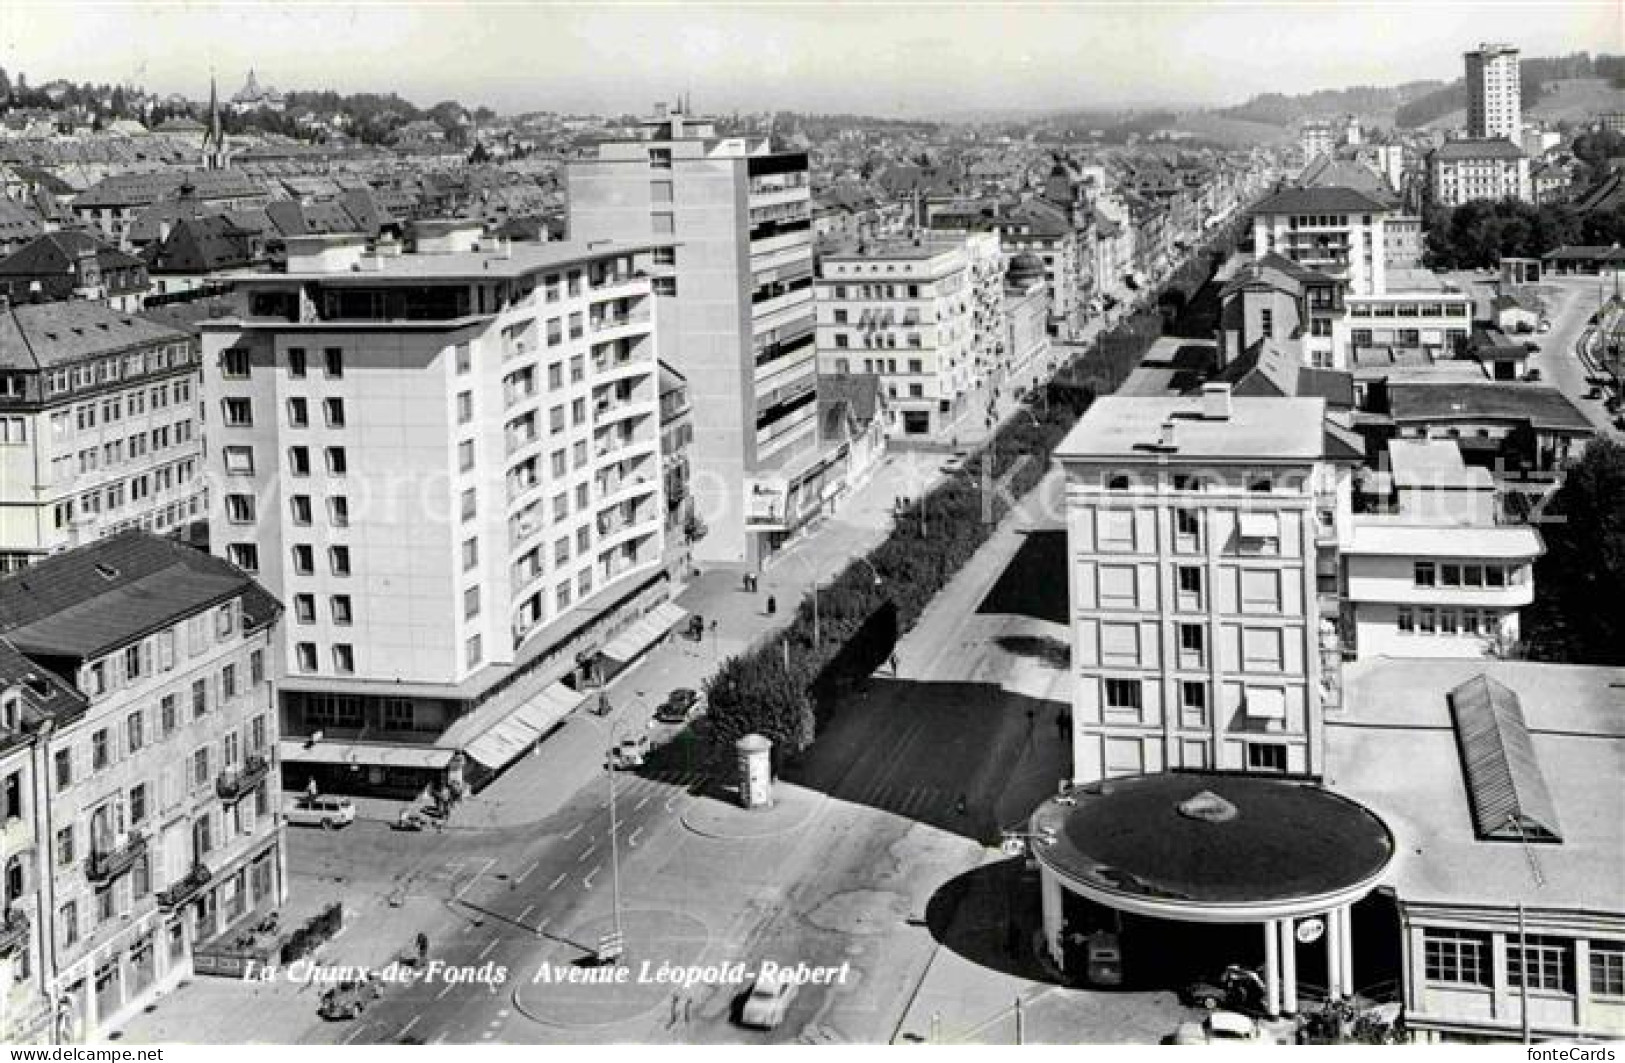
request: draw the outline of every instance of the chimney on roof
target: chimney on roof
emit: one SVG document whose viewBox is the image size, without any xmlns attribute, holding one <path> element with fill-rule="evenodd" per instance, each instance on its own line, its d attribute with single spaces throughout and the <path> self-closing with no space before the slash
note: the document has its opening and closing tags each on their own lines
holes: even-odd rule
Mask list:
<svg viewBox="0 0 1625 1063">
<path fill-rule="evenodd" d="M 1206 420 L 1228 421 L 1230 419 L 1232 394 L 1230 384 L 1220 382 L 1209 382 L 1202 385 L 1201 400 L 1201 416 Z"/>
</svg>

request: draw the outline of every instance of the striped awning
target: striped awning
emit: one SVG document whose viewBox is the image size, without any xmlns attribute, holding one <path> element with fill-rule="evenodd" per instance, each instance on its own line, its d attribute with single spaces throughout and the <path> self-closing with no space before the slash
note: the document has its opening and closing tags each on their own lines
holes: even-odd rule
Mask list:
<svg viewBox="0 0 1625 1063">
<path fill-rule="evenodd" d="M 622 664 L 633 660 L 659 639 L 663 637 L 681 620 L 687 615 L 686 611 L 673 603 L 667 602 L 655 608 L 609 642 L 600 652 L 603 657 Z"/>
<path fill-rule="evenodd" d="M 322 741 L 309 743 L 296 739 L 284 739 L 279 742 L 279 757 L 282 762 L 292 764 L 337 764 L 365 766 L 443 769 L 450 763 L 454 751 L 433 746 L 394 745 L 364 742 Z"/>
<path fill-rule="evenodd" d="M 1449 697 L 1477 837 L 1484 840 L 1562 841 L 1556 810 L 1541 769 L 1517 695 L 1507 687 L 1481 674 L 1451 690 Z"/>
<path fill-rule="evenodd" d="M 495 771 L 507 765 L 542 737 L 585 700 L 585 695 L 555 681 L 527 697 L 525 701 L 467 744 L 463 751 L 471 758 L 487 769 Z"/>
</svg>

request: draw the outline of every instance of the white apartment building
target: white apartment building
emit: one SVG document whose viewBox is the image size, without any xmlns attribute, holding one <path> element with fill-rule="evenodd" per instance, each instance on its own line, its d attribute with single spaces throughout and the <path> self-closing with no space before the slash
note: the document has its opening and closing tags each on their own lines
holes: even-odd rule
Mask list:
<svg viewBox="0 0 1625 1063">
<path fill-rule="evenodd" d="M 211 512 L 211 548 L 254 573 L 289 606 L 279 647 L 284 732 L 299 739 L 285 747 L 289 783 L 410 793 L 462 773 L 476 779 L 505 766 L 582 697 L 555 682 L 569 677 L 580 687 L 662 635 L 674 620 L 665 573 L 657 327 L 649 270 L 670 244 L 515 244 L 480 238 L 477 224 L 419 223 L 413 252 L 366 253 L 358 236 L 290 239 L 287 271 L 238 279 L 239 316 L 204 326 L 204 398 L 212 419 L 210 464 L 221 498 Z M 640 646 L 614 640 L 631 628 Z"/>
<path fill-rule="evenodd" d="M 206 502 L 196 390 L 199 377 L 195 342 L 187 334 L 94 302 L 77 301 L 0 307 L 0 572 L 19 568 L 46 555 L 133 526 L 161 533 L 177 532 L 202 519 Z"/>
<path fill-rule="evenodd" d="M 1464 53 L 1465 77 L 1467 89 L 1467 137 L 1479 139 L 1500 138 L 1516 141 L 1522 133 L 1519 50 L 1511 45 L 1484 43 L 1476 50 Z"/>
<path fill-rule="evenodd" d="M 1502 139 L 1469 139 L 1448 141 L 1430 154 L 1428 164 L 1429 195 L 1432 203 L 1453 208 L 1471 200 L 1513 198 L 1532 202 L 1529 158 L 1514 142 Z"/>
<path fill-rule="evenodd" d="M 82 711 L 83 702 L 67 683 L 38 669 L 0 637 L 0 877 L 0 974 L 0 1041 L 10 1044 L 37 1044 L 51 1041 L 52 1002 L 49 996 L 46 965 L 50 942 L 50 906 L 41 899 L 49 895 L 42 889 L 39 859 L 41 834 L 38 823 L 50 798 L 36 769 L 38 735 L 28 727 L 29 717 L 40 718 L 51 701 Z"/>
<path fill-rule="evenodd" d="M 30 829 L 7 823 L 7 895 L 17 887 L 36 896 L 29 915 L 40 929 L 37 975 L 49 1009 L 44 1040 L 97 1041 L 193 973 L 195 961 L 286 901 L 287 881 L 276 785 L 277 725 L 270 678 L 271 642 L 280 607 L 249 576 L 222 561 L 171 540 L 132 530 L 48 558 L 0 579 L 0 658 L 10 658 L 15 694 L 0 701 L 9 714 L 27 700 L 28 714 L 8 717 L 7 732 L 30 735 L 34 789 L 24 793 L 18 816 Z"/>
<path fill-rule="evenodd" d="M 1334 641 L 1322 638 L 1323 617 L 1336 606 L 1319 598 L 1317 572 L 1321 552 L 1335 549 L 1338 481 L 1323 469 L 1325 402 L 1318 398 L 1239 398 L 1225 384 L 1208 384 L 1200 397 L 1105 397 L 1094 402 L 1056 452 L 1065 471 L 1072 639 L 1075 782 L 1182 767 L 1318 774 L 1322 707 L 1338 687 L 1339 656 Z"/>
<path fill-rule="evenodd" d="M 993 370 L 1003 347 L 1001 306 L 988 307 L 989 290 L 1004 298 L 997 237 L 990 232 L 960 238 L 864 244 L 824 254 L 816 287 L 819 372 L 838 375 L 856 373 L 880 375 L 888 398 L 895 433 L 907 437 L 939 437 L 946 440 L 959 421 L 964 397 Z M 996 322 L 996 332 L 987 332 L 989 320 Z"/>
<path fill-rule="evenodd" d="M 666 359 L 689 380 L 694 426 L 692 457 L 695 508 L 709 530 L 693 549 L 699 561 L 762 561 L 781 545 L 799 522 L 817 512 L 817 498 L 802 498 L 803 480 L 816 471 L 816 365 L 814 331 L 812 206 L 806 153 L 773 151 L 767 137 L 719 137 L 712 122 L 664 113 L 642 125 L 636 139 L 600 143 L 595 156 L 568 165 L 571 240 L 673 241 L 654 265 L 654 293 L 664 304 Z M 774 519 L 748 509 L 746 500 L 767 490 L 779 501 Z"/>
<path fill-rule="evenodd" d="M 1310 162 L 1320 156 L 1331 154 L 1338 142 L 1337 132 L 1332 121 L 1323 119 L 1308 120 L 1301 126 L 1299 136 L 1299 146 L 1306 162 Z"/>
<path fill-rule="evenodd" d="M 1495 483 L 1488 469 L 1467 466 L 1452 440 L 1395 440 L 1388 444 L 1391 490 L 1384 513 L 1354 515 L 1345 530 L 1341 551 L 1344 560 L 1343 623 L 1357 657 L 1485 657 L 1499 654 L 1519 639 L 1519 610 L 1533 600 L 1533 562 L 1544 552 L 1541 537 L 1533 525 L 1497 523 Z"/>
<path fill-rule="evenodd" d="M 1420 351 L 1436 359 L 1452 358 L 1462 351 L 1471 332 L 1473 307 L 1471 294 L 1439 284 L 1429 272 L 1395 270 L 1395 276 L 1407 278 L 1402 288 L 1396 284 L 1383 293 L 1346 297 L 1343 314 L 1332 320 L 1333 366 L 1345 370 L 1361 363 L 1360 352 L 1375 348 L 1393 348 L 1411 352 Z"/>
<path fill-rule="evenodd" d="M 1348 296 L 1378 294 L 1386 290 L 1385 222 L 1392 208 L 1354 189 L 1334 185 L 1285 189 L 1267 198 L 1253 209 L 1253 238 L 1255 255 L 1260 258 L 1275 253 L 1345 283 Z"/>
</svg>

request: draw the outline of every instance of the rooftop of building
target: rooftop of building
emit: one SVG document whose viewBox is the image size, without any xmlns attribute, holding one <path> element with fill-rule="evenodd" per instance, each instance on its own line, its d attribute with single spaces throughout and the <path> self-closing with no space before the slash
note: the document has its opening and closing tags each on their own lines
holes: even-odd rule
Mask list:
<svg viewBox="0 0 1625 1063">
<path fill-rule="evenodd" d="M 1071 879 L 1109 894 L 1162 899 L 1215 912 L 1257 904 L 1315 898 L 1369 881 L 1381 873 L 1394 856 L 1394 839 L 1379 817 L 1352 800 L 1306 781 L 1241 774 L 1176 771 L 1103 780 L 1072 789 L 1066 803 L 1052 798 L 1034 815 L 1035 834 L 1053 833 L 1054 841 L 1034 846 L 1041 861 Z"/>
<path fill-rule="evenodd" d="M 98 301 L 77 300 L 10 306 L 0 313 L 0 367 L 27 371 L 47 369 L 89 358 L 113 354 L 135 347 L 187 340 L 187 334 L 132 314 L 117 311 Z"/>
<path fill-rule="evenodd" d="M 1304 366 L 1298 352 L 1273 340 L 1260 339 L 1210 379 L 1231 384 L 1234 395 L 1244 397 L 1319 397 L 1325 399 L 1329 408 L 1351 408 L 1354 403 L 1353 375 L 1348 372 Z"/>
<path fill-rule="evenodd" d="M 1346 710 L 1326 717 L 1327 785 L 1373 808 L 1395 834 L 1397 854 L 1387 876 L 1403 902 L 1485 906 L 1504 910 L 1525 902 L 1532 908 L 1621 912 L 1620 882 L 1625 848 L 1625 816 L 1620 815 L 1619 780 L 1625 772 L 1625 669 L 1489 659 L 1374 659 L 1345 665 Z M 1450 693 L 1481 676 L 1501 685 L 1518 698 L 1538 767 L 1545 780 L 1561 829 L 1562 843 L 1523 845 L 1514 840 L 1480 840 L 1475 828 L 1474 809 L 1450 703 Z"/>
<path fill-rule="evenodd" d="M 619 256 L 678 246 L 675 240 L 651 240 L 643 241 L 571 241 L 538 243 L 481 241 L 479 250 L 438 253 L 407 253 L 374 257 L 365 268 L 334 270 L 296 270 L 290 267 L 289 272 L 234 275 L 234 283 L 281 282 L 319 282 L 368 286 L 396 282 L 500 280 L 517 278 Z"/>
<path fill-rule="evenodd" d="M 20 694 L 22 703 L 21 728 L 12 733 L 0 728 L 0 751 L 6 748 L 48 718 L 62 723 L 65 716 L 75 715 L 88 705 L 84 696 L 67 681 L 33 662 L 6 639 L 0 635 L 0 691 L 14 687 Z"/>
<path fill-rule="evenodd" d="M 905 239 L 853 242 L 824 251 L 820 256 L 824 262 L 904 261 L 926 261 L 939 256 L 952 254 L 965 248 L 965 240 L 939 237 L 927 237 L 920 239 Z"/>
<path fill-rule="evenodd" d="M 1493 477 L 1487 469 L 1467 466 L 1455 441 L 1446 440 L 1393 439 L 1387 445 L 1391 481 L 1396 488 L 1460 487 L 1493 488 Z"/>
<path fill-rule="evenodd" d="M 1596 429 L 1565 394 L 1553 387 L 1520 383 L 1481 381 L 1412 381 L 1396 382 L 1391 380 L 1388 389 L 1391 415 L 1396 423 L 1407 422 L 1495 420 L 1506 421 L 1527 421 L 1532 427 L 1592 435 Z"/>
<path fill-rule="evenodd" d="M 1324 398 L 1228 397 L 1228 414 L 1222 418 L 1203 416 L 1204 396 L 1109 396 L 1096 400 L 1055 450 L 1059 460 L 1245 460 L 1268 462 L 1316 460 L 1323 456 Z M 1170 448 L 1161 447 L 1164 425 L 1173 424 Z"/>
<path fill-rule="evenodd" d="M 1311 187 L 1285 189 L 1270 196 L 1255 206 L 1252 212 L 1256 215 L 1335 213 L 1385 213 L 1393 209 L 1390 205 L 1358 189 L 1336 186 L 1315 186 Z"/>
<path fill-rule="evenodd" d="M 1464 138 L 1447 141 L 1433 152 L 1432 158 L 1436 161 L 1457 161 L 1489 158 L 1514 159 L 1526 157 L 1524 151 L 1514 143 L 1503 138 Z"/>
<path fill-rule="evenodd" d="M 1466 559 L 1503 560 L 1532 559 L 1543 555 L 1544 545 L 1537 531 L 1529 525 L 1508 524 L 1504 525 L 1476 524 L 1467 519 L 1449 520 L 1435 515 L 1422 519 L 1396 515 L 1357 515 L 1352 520 L 1349 534 L 1340 548 L 1347 555 L 1402 557 L 1448 557 Z"/>
<path fill-rule="evenodd" d="M 242 596 L 245 627 L 256 627 L 271 622 L 281 606 L 246 573 L 227 562 L 179 542 L 131 529 L 43 559 L 26 568 L 0 578 L 0 634 L 26 655 L 81 660 L 99 656 L 229 599 Z"/>
<path fill-rule="evenodd" d="M 1430 295 L 1452 294 L 1465 296 L 1456 285 L 1447 278 L 1428 269 L 1399 267 L 1386 269 L 1385 274 L 1385 293 L 1370 295 L 1351 295 L 1349 300 L 1395 300 L 1424 293 Z"/>
<path fill-rule="evenodd" d="M 63 230 L 41 234 L 0 261 L 0 276 L 36 276 L 49 273 L 59 274 L 71 271 L 79 256 L 88 253 L 94 254 L 98 265 L 102 270 L 137 267 L 144 265 L 141 260 L 107 243 L 91 233 L 79 230 Z"/>
</svg>

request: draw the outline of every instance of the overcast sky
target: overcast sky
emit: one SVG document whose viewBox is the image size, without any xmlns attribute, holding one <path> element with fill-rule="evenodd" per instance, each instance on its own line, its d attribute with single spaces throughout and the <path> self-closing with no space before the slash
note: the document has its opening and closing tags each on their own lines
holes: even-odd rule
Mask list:
<svg viewBox="0 0 1625 1063">
<path fill-rule="evenodd" d="M 205 98 L 211 68 L 228 96 L 253 66 L 263 86 L 343 91 L 396 91 L 421 106 L 448 97 L 509 112 L 519 110 L 636 111 L 689 90 L 698 110 L 717 111 L 774 109 L 920 115 L 1007 108 L 1082 108 L 1134 104 L 1226 105 L 1265 91 L 1288 92 L 1461 76 L 1461 52 L 1482 40 L 1507 40 L 1531 56 L 1625 51 L 1625 4 L 1619 0 L 1555 3 L 1439 2 L 1143 3 L 803 3 L 757 2 L 749 4 L 448 2 L 301 3 L 297 2 L 74 3 L 69 0 L 0 0 L 0 65 L 37 83 L 56 77 L 99 82 L 133 81 L 153 90 Z"/>
</svg>

